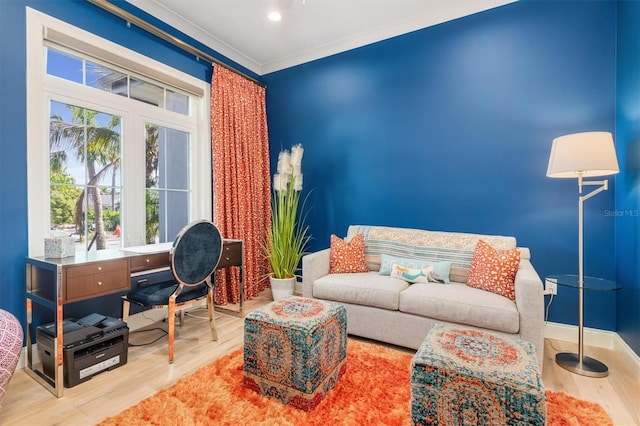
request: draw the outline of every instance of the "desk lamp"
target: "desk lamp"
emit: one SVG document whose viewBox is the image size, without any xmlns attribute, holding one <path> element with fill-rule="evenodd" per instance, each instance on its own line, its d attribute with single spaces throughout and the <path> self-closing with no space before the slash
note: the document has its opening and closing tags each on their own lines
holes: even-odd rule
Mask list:
<svg viewBox="0 0 640 426">
<path fill-rule="evenodd" d="M 612 135 L 607 132 L 586 132 L 562 136 L 554 139 L 548 165 L 547 176 L 554 178 L 577 178 L 579 191 L 578 210 L 579 217 L 578 264 L 578 304 L 579 330 L 578 343 L 579 353 L 557 353 L 556 358 L 557 364 L 564 368 L 577 374 L 593 377 L 605 377 L 608 373 L 607 366 L 599 361 L 589 357 L 585 357 L 583 353 L 583 303 L 584 281 L 583 252 L 583 205 L 586 200 L 608 189 L 608 180 L 592 181 L 584 181 L 583 178 L 611 175 L 620 172 L 616 156 Z M 599 186 L 595 190 L 582 196 L 583 186 Z"/>
</svg>

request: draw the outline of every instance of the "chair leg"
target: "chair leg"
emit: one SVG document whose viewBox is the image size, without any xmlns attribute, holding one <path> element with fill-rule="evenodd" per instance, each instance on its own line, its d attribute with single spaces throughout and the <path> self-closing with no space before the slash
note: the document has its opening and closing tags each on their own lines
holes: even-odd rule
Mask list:
<svg viewBox="0 0 640 426">
<path fill-rule="evenodd" d="M 210 287 L 207 296 L 207 304 L 209 316 L 210 327 L 213 341 L 217 341 L 218 340 L 216 324 L 215 323 L 214 307 L 213 300 L 213 291 Z"/>
<path fill-rule="evenodd" d="M 176 300 L 176 296 L 172 295 L 169 299 L 168 310 L 168 345 L 169 359 L 169 363 L 172 363 L 174 358 L 174 336 L 175 316 Z"/>
<path fill-rule="evenodd" d="M 130 302 L 127 300 L 123 300 L 123 309 L 122 320 L 124 323 L 128 323 L 128 320 L 130 312 Z"/>
</svg>

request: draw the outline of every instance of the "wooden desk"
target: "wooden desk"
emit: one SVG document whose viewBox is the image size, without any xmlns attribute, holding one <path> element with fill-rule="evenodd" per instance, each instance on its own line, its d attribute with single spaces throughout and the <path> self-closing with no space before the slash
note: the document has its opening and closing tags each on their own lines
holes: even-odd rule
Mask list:
<svg viewBox="0 0 640 426">
<path fill-rule="evenodd" d="M 54 259 L 39 257 L 28 257 L 26 261 L 26 322 L 27 360 L 25 371 L 57 397 L 61 397 L 64 391 L 63 378 L 63 308 L 65 304 L 91 299 L 115 293 L 123 293 L 129 291 L 131 286 L 131 274 L 170 266 L 169 251 L 171 243 L 152 246 L 142 246 L 142 253 L 135 248 L 103 250 L 77 254 L 73 257 Z M 33 338 L 36 334 L 33 328 L 33 307 L 34 303 L 54 312 L 57 333 L 53 343 L 55 366 L 53 379 L 46 375 L 41 368 L 34 367 L 33 352 Z M 242 240 L 223 240 L 223 252 L 217 268 L 240 267 L 240 293 L 239 312 L 222 308 L 216 309 L 238 316 L 243 316 L 244 286 L 244 245 Z"/>
</svg>

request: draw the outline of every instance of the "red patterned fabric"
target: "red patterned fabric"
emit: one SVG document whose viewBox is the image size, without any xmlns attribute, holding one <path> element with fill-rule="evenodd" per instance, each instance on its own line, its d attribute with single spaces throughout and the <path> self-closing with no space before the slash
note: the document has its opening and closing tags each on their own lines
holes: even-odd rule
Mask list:
<svg viewBox="0 0 640 426">
<path fill-rule="evenodd" d="M 365 243 L 364 234 L 359 234 L 355 236 L 348 242 L 332 234 L 331 237 L 330 260 L 330 274 L 339 273 L 347 273 L 368 272 L 369 270 L 366 264 L 365 253 Z"/>
<path fill-rule="evenodd" d="M 269 156 L 265 98 L 265 88 L 222 66 L 214 66 L 211 101 L 212 116 L 213 198 L 213 220 L 225 238 L 244 240 L 245 282 L 245 300 L 251 299 L 268 286 L 267 275 L 270 269 L 261 249 L 270 226 L 271 211 L 270 200 L 271 189 L 270 184 Z M 215 294 L 217 303 L 224 304 L 228 302 L 235 303 L 239 302 L 239 268 L 229 268 L 216 272 Z"/>
<path fill-rule="evenodd" d="M 516 273 L 519 267 L 520 259 L 520 250 L 516 248 L 499 252 L 483 240 L 479 240 L 476 246 L 472 259 L 467 282 L 468 286 L 494 292 L 515 301 L 515 288 L 514 283 Z"/>
</svg>

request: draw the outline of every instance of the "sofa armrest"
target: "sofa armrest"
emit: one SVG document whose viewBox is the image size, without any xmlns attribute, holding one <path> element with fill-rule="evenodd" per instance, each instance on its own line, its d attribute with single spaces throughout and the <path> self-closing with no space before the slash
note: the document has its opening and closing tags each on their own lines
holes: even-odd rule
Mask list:
<svg viewBox="0 0 640 426">
<path fill-rule="evenodd" d="M 515 279 L 515 301 L 519 313 L 520 323 L 520 337 L 534 344 L 539 365 L 542 369 L 544 346 L 544 303 L 543 288 L 542 281 L 528 258 L 522 258 Z"/>
<path fill-rule="evenodd" d="M 302 259 L 302 279 L 303 297 L 313 297 L 313 282 L 317 279 L 328 274 L 330 269 L 330 249 L 328 248 L 323 250 L 305 255 Z"/>
</svg>

